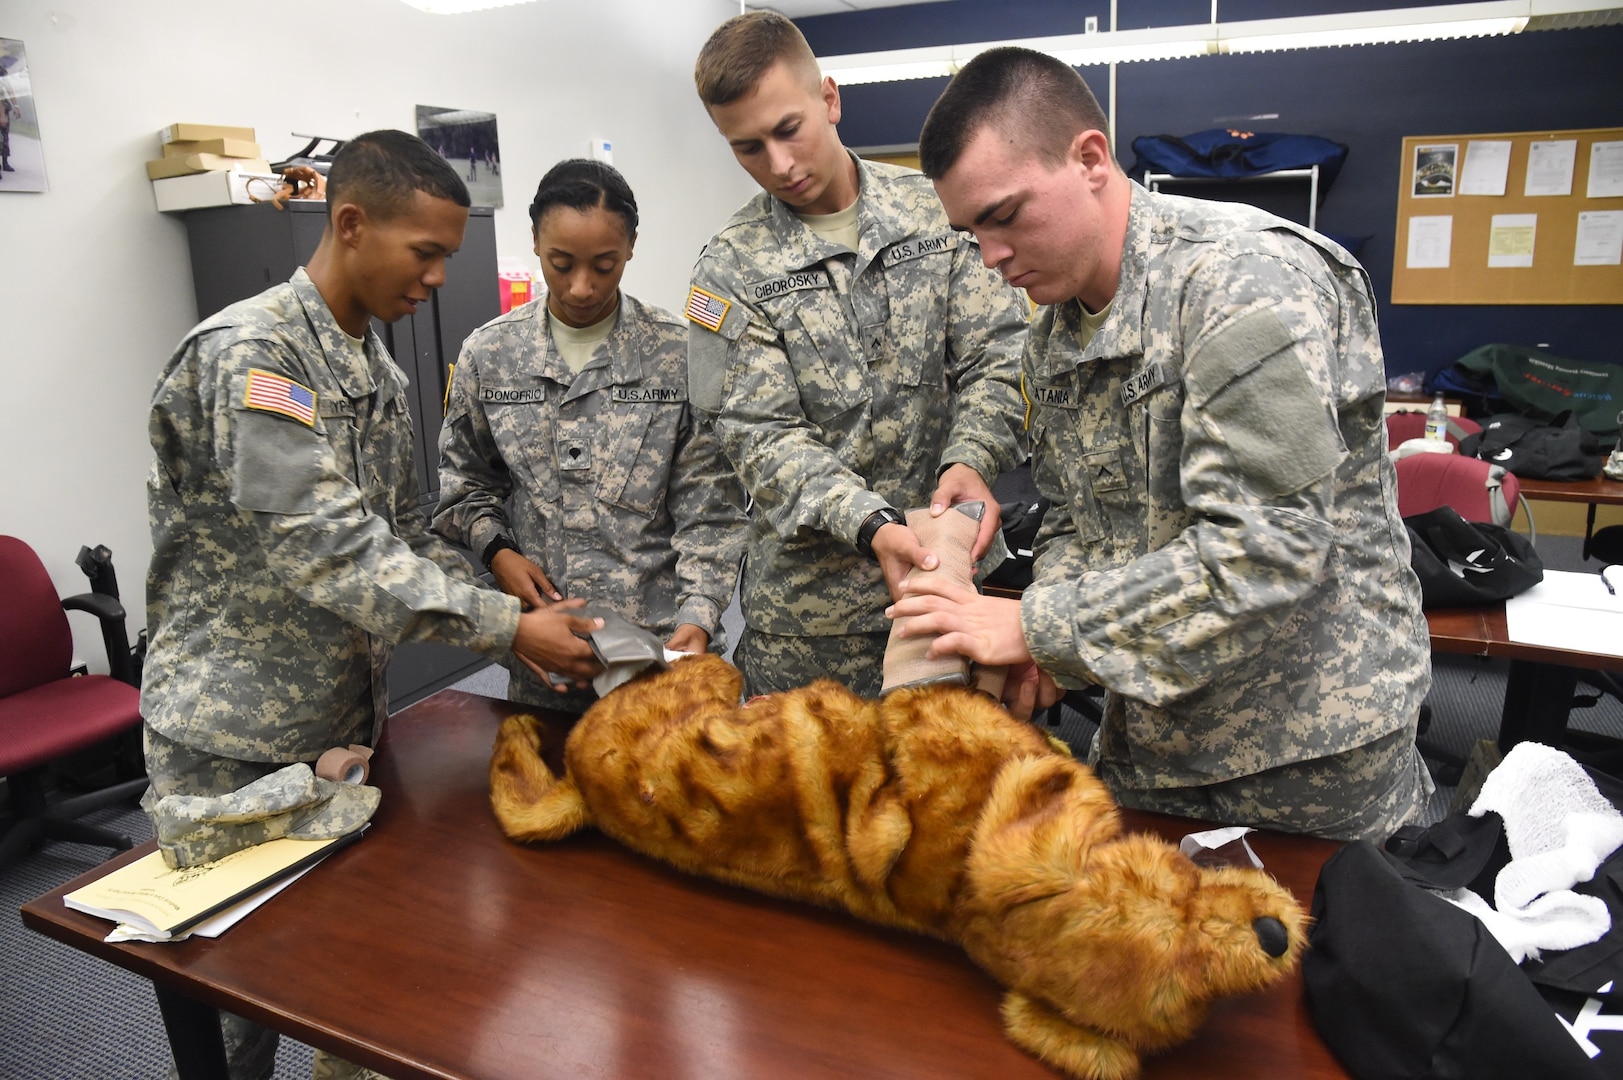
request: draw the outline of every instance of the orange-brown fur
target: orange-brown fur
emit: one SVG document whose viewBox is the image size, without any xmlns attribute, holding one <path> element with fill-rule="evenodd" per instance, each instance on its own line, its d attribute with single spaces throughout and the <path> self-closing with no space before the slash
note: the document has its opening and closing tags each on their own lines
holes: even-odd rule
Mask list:
<svg viewBox="0 0 1623 1080">
<path fill-rule="evenodd" d="M 1306 919 L 1289 893 L 1260 871 L 1200 868 L 1158 838 L 1122 833 L 1114 801 L 1087 767 L 1054 750 L 1043 736 L 973 690 L 952 686 L 921 686 L 869 702 L 828 681 L 739 705 L 739 673 L 715 656 L 695 656 L 615 690 L 586 713 L 565 742 L 566 777 L 555 778 L 540 758 L 537 722 L 521 715 L 503 723 L 491 764 L 492 805 L 505 833 L 517 841 L 556 840 L 586 825 L 684 870 L 777 895 L 843 908 L 863 919 L 954 940 L 1007 988 L 1003 1017 L 1010 1039 L 1063 1071 L 1092 1080 L 1125 1080 L 1137 1074 L 1139 1054 L 1188 1039 L 1215 997 L 1262 988 L 1292 969 L 1304 941 Z M 1285 956 L 1271 959 L 1260 947 L 1251 923 L 1264 915 L 1280 920 L 1290 933 Z"/>
</svg>

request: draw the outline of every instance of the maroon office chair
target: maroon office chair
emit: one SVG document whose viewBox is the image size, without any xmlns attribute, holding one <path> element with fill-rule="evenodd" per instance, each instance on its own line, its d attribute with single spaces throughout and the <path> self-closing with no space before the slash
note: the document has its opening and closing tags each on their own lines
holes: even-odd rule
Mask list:
<svg viewBox="0 0 1623 1080">
<path fill-rule="evenodd" d="M 49 838 L 127 849 L 133 845 L 131 838 L 72 819 L 80 815 L 139 795 L 148 782 L 142 777 L 47 806 L 44 781 L 49 763 L 140 725 L 139 696 L 124 625 L 125 611 L 115 597 L 93 592 L 60 600 L 51 579 L 33 550 L 21 540 L 0 534 L 0 592 L 6 599 L 0 607 L 0 776 L 5 776 L 11 810 L 17 820 L 0 839 L 0 866 Z M 66 612 L 72 610 L 93 612 L 100 620 L 112 675 L 71 676 L 72 640 Z"/>
<path fill-rule="evenodd" d="M 1520 494 L 1518 479 L 1499 465 L 1457 454 L 1416 453 L 1396 461 L 1399 513 L 1404 517 L 1425 513 L 1445 505 L 1453 508 L 1465 520 L 1509 526 L 1519 501 L 1526 513 L 1530 539 L 1535 536 L 1532 516 Z M 1428 739 L 1431 716 L 1431 704 L 1421 704 L 1416 743 L 1423 756 L 1437 763 L 1433 776 L 1444 785 L 1458 785 L 1463 775 L 1465 759 Z"/>
<path fill-rule="evenodd" d="M 1388 434 L 1388 450 L 1396 449 L 1403 442 L 1411 439 L 1425 437 L 1426 414 L 1422 412 L 1402 411 L 1387 414 L 1385 418 Z M 1480 433 L 1482 427 L 1466 417 L 1450 417 L 1446 435 L 1449 442 L 1457 449 L 1462 439 L 1471 434 Z"/>
<path fill-rule="evenodd" d="M 1520 503 L 1526 516 L 1530 538 L 1537 539 L 1531 513 L 1520 493 L 1519 479 L 1502 467 L 1483 460 L 1452 454 L 1418 453 L 1396 461 L 1399 513 L 1404 517 L 1427 512 L 1444 505 L 1450 506 L 1467 520 L 1509 526 Z"/>
</svg>

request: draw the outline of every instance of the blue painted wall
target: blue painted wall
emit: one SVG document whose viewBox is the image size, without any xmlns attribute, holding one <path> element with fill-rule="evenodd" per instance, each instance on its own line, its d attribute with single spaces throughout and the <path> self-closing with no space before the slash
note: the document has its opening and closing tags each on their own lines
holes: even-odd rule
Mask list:
<svg viewBox="0 0 1623 1080">
<path fill-rule="evenodd" d="M 1125 165 L 1132 166 L 1131 139 L 1143 134 L 1181 134 L 1225 126 L 1321 135 L 1350 145 L 1347 163 L 1320 210 L 1319 227 L 1329 233 L 1370 237 L 1359 254 L 1376 286 L 1388 372 L 1435 370 L 1481 344 L 1499 341 L 1544 346 L 1557 354 L 1592 362 L 1623 362 L 1623 305 L 1430 306 L 1389 304 L 1402 137 L 1623 126 L 1623 25 L 1582 30 L 1531 32 L 1509 37 L 1217 57 L 1118 66 L 1117 150 Z M 1109 0 L 956 0 L 798 20 L 818 55 L 1079 32 L 1089 14 L 1108 27 Z M 850 146 L 911 145 L 946 79 L 846 87 L 842 136 Z M 1419 5 L 1385 0 L 1221 0 L 1220 17 L 1225 22 L 1290 15 Z M 1208 0 L 1120 0 L 1120 29 L 1205 22 L 1211 14 Z M 1081 69 L 1103 104 L 1106 100 L 1106 68 Z M 1248 120 L 1266 113 L 1279 113 L 1278 120 Z"/>
</svg>

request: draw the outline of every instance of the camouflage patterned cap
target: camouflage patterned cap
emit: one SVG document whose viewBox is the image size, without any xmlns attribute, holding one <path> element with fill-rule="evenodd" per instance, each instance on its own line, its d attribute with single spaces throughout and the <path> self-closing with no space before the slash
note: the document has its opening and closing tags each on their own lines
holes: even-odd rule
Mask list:
<svg viewBox="0 0 1623 1080">
<path fill-rule="evenodd" d="M 234 852 L 275 838 L 324 839 L 347 835 L 368 822 L 380 804 L 381 792 L 377 787 L 338 783 L 318 778 L 307 763 L 292 764 L 223 796 L 169 795 L 158 801 L 153 810 L 159 844 L 166 864 L 178 869 L 216 860 Z"/>
</svg>

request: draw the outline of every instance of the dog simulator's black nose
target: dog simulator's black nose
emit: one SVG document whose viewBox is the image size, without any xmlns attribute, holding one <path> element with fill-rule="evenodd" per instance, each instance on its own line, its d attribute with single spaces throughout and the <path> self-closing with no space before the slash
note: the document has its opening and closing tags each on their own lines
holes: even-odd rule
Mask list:
<svg viewBox="0 0 1623 1080">
<path fill-rule="evenodd" d="M 1288 934 L 1284 925 L 1280 920 L 1269 916 L 1263 916 L 1254 920 L 1252 926 L 1262 948 L 1270 957 L 1278 958 L 1286 953 L 1289 943 Z"/>
</svg>

